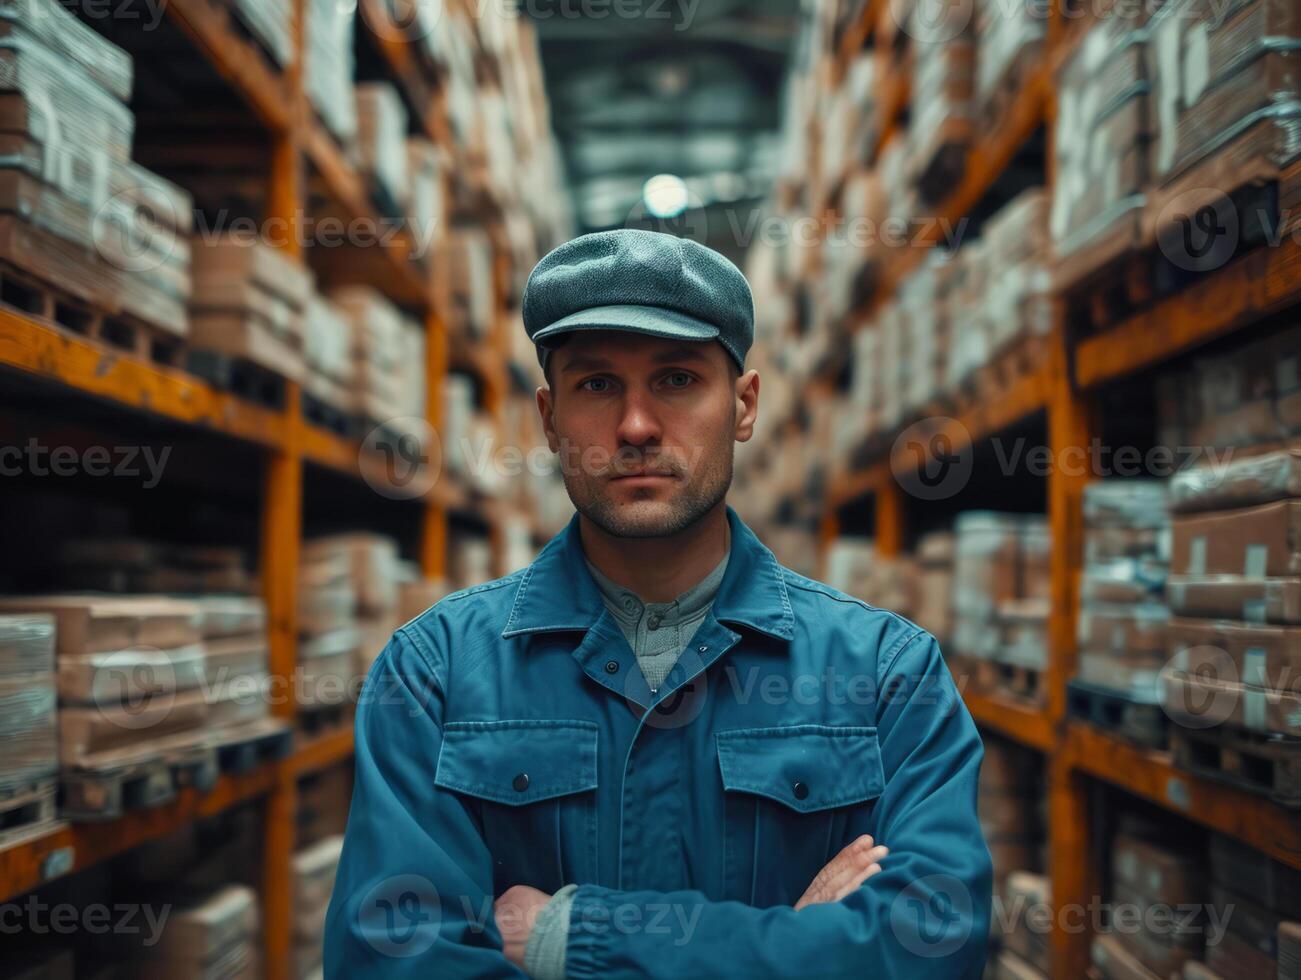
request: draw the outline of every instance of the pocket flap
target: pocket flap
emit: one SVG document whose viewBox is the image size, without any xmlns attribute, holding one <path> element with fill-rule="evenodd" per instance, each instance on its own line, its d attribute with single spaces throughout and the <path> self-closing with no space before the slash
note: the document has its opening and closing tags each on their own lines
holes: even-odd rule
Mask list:
<svg viewBox="0 0 1301 980">
<path fill-rule="evenodd" d="M 718 732 L 715 739 L 724 789 L 762 795 L 799 812 L 808 812 L 867 801 L 880 795 L 884 787 L 884 776 L 876 728 L 855 726 L 803 725 L 746 729 Z"/>
<path fill-rule="evenodd" d="M 475 722 L 447 722 L 435 776 L 435 785 L 508 805 L 521 805 L 568 794 L 592 790 L 597 787 L 597 726 L 592 722 L 577 720 L 564 721 L 523 719 Z"/>
</svg>

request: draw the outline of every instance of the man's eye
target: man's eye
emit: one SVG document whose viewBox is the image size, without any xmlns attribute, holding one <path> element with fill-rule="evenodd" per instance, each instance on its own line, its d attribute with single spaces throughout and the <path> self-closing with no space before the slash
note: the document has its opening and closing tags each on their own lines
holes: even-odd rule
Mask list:
<svg viewBox="0 0 1301 980">
<path fill-rule="evenodd" d="M 582 383 L 579 387 L 598 393 L 600 393 L 606 390 L 609 383 L 608 379 L 600 378 L 591 378 Z"/>
<path fill-rule="evenodd" d="M 685 387 L 692 382 L 692 376 L 685 372 L 676 372 L 667 376 L 665 380 L 669 383 L 670 387 Z"/>
</svg>

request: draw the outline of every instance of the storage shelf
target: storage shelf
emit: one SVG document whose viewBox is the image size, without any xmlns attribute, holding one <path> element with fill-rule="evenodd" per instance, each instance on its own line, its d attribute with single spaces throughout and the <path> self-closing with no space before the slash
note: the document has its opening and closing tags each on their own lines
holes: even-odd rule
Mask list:
<svg viewBox="0 0 1301 980">
<path fill-rule="evenodd" d="M 203 56 L 235 90 L 269 129 L 279 132 L 289 129 L 292 110 L 290 90 L 282 73 L 278 72 L 258 46 L 232 24 L 234 14 L 231 7 L 215 0 L 170 0 L 165 5 L 166 12 L 196 45 Z"/>
<path fill-rule="evenodd" d="M 1023 745 L 1050 754 L 1054 745 L 1054 729 L 1045 708 L 999 695 L 969 692 L 963 692 L 963 698 L 972 716 L 978 725 L 992 730 Z"/>
<path fill-rule="evenodd" d="M 282 763 L 270 763 L 248 774 L 222 776 L 212 790 L 203 794 L 192 788 L 182 790 L 174 801 L 156 808 L 133 811 L 120 819 L 101 823 L 62 824 L 51 832 L 0 850 L 0 901 L 6 901 L 54 878 L 90 867 L 142 844 L 158 839 L 200 818 L 209 817 L 272 792 L 280 776 Z M 57 873 L 49 875 L 43 867 L 52 854 L 70 849 L 70 859 L 57 860 Z"/>
<path fill-rule="evenodd" d="M 1036 370 L 1021 376 L 996 397 L 982 397 L 969 410 L 954 417 L 934 416 L 931 424 L 919 423 L 913 430 L 917 435 L 941 440 L 947 451 L 960 451 L 1018 425 L 1046 408 L 1051 390 L 1051 374 L 1045 365 Z M 828 491 L 827 507 L 835 509 L 865 494 L 879 489 L 898 474 L 919 470 L 923 461 L 907 447 L 892 447 L 891 458 L 875 460 L 840 477 Z M 938 443 L 927 441 L 927 449 Z"/>
<path fill-rule="evenodd" d="M 1156 365 L 1198 345 L 1248 325 L 1301 300 L 1301 241 L 1288 235 L 1276 246 L 1261 246 L 1182 291 L 1161 300 L 1149 308 L 1108 330 L 1078 343 L 1075 359 L 1075 380 L 1082 387 L 1092 387 Z"/>
<path fill-rule="evenodd" d="M 1066 750 L 1073 765 L 1091 775 L 1211 829 L 1235 838 L 1295 868 L 1301 869 L 1301 821 L 1297 814 L 1267 799 L 1175 768 L 1168 753 L 1139 749 L 1097 728 L 1076 721 L 1069 725 Z"/>
<path fill-rule="evenodd" d="M 57 327 L 46 324 L 8 308 L 0 307 L 0 364 L 90 395 L 107 399 L 122 406 L 264 446 L 283 445 L 287 429 L 287 415 L 264 409 L 222 392 L 184 372 L 150 364 L 125 353 L 116 353 Z"/>
<path fill-rule="evenodd" d="M 384 219 L 375 212 L 364 178 L 346 159 L 335 140 L 318 121 L 312 120 L 305 126 L 304 152 L 320 177 L 327 197 L 337 210 L 339 219 L 382 239 L 359 247 L 318 244 L 312 246 L 314 265 L 328 267 L 331 282 L 361 282 L 375 287 L 399 304 L 427 310 L 433 301 L 429 273 L 413 259 L 416 249 L 406 228 L 390 229 L 392 219 Z"/>
<path fill-rule="evenodd" d="M 962 178 L 951 194 L 933 208 L 923 206 L 922 211 L 932 228 L 942 228 L 945 221 L 954 234 L 959 232 L 958 223 L 966 217 L 994 186 L 1020 149 L 1046 120 L 1050 86 L 1046 57 L 1030 72 L 1026 84 L 1018 90 L 1009 110 L 998 126 L 977 142 L 968 156 Z M 925 260 L 928 250 L 922 243 L 911 242 L 891 253 L 877 289 L 865 305 L 853 314 L 852 321 L 860 321 L 896 292 L 900 283 Z"/>
</svg>

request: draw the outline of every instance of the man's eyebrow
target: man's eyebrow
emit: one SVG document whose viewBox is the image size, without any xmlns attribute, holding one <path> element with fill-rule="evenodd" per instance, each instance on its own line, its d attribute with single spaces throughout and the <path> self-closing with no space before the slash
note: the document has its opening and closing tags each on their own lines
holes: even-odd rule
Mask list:
<svg viewBox="0 0 1301 980">
<path fill-rule="evenodd" d="M 692 360 L 702 361 L 708 359 L 700 344 L 685 344 L 662 351 L 651 358 L 657 364 L 679 361 Z M 583 353 L 575 353 L 560 367 L 560 373 L 607 369 L 612 366 L 612 362 L 596 355 Z"/>
</svg>

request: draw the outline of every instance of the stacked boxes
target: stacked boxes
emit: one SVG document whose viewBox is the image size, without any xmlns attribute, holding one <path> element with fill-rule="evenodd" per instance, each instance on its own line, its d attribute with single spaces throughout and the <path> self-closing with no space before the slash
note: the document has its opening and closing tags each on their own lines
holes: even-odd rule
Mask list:
<svg viewBox="0 0 1301 980">
<path fill-rule="evenodd" d="M 1143 742 L 1159 741 L 1162 732 L 1150 729 L 1151 713 L 1142 707 L 1160 703 L 1159 675 L 1165 664 L 1169 613 L 1163 597 L 1169 559 L 1169 520 L 1167 510 L 1167 483 L 1155 480 L 1116 480 L 1091 483 L 1084 489 L 1085 556 L 1078 627 L 1078 680 L 1092 689 L 1110 692 L 1130 703 L 1121 730 Z"/>
<path fill-rule="evenodd" d="M 354 91 L 355 69 L 354 41 L 356 7 L 333 0 L 307 0 L 305 34 L 306 42 L 304 84 L 308 100 L 335 139 L 346 148 L 352 145 L 358 132 L 357 103 Z"/>
<path fill-rule="evenodd" d="M 1039 4 L 1027 0 L 1006 6 L 978 4 L 975 11 L 975 27 L 977 48 L 975 94 L 979 117 L 987 125 L 996 125 L 1009 93 L 1024 83 L 1025 65 L 1037 59 L 1046 39 L 1047 21 Z"/>
<path fill-rule="evenodd" d="M 1048 231 L 1049 196 L 1043 188 L 1031 188 L 1022 192 L 990 218 L 983 228 L 983 239 L 987 254 L 998 259 L 988 263 L 988 278 L 983 282 L 981 323 L 988 331 L 987 360 L 995 363 L 1015 347 L 1023 352 L 1026 360 L 1036 364 L 1045 358 L 1044 339 L 1053 326 L 1048 258 L 1051 253 Z M 997 391 L 999 383 L 996 379 L 984 387 Z"/>
<path fill-rule="evenodd" d="M 354 392 L 357 386 L 352 355 L 352 326 L 346 315 L 325 297 L 314 292 L 308 297 L 304 317 L 304 370 L 302 384 L 305 395 L 349 416 L 353 415 Z"/>
<path fill-rule="evenodd" d="M 1158 409 L 1162 441 L 1170 447 L 1243 448 L 1270 445 L 1301 435 L 1301 329 L 1293 326 L 1278 333 L 1243 345 L 1232 350 L 1194 359 L 1190 368 L 1172 370 L 1158 380 Z"/>
<path fill-rule="evenodd" d="M 1111 932 L 1094 940 L 1093 963 L 1103 980 L 1178 976 L 1186 962 L 1200 960 L 1205 937 L 1205 904 L 1208 892 L 1203 855 L 1191 849 L 1177 848 L 1136 833 L 1120 832 L 1113 839 L 1111 856 L 1113 920 Z M 1191 918 L 1180 910 L 1190 910 L 1195 913 Z"/>
<path fill-rule="evenodd" d="M 257 893 L 248 886 L 231 884 L 197 899 L 192 898 L 168 916 L 156 945 L 144 949 L 138 964 L 138 974 L 144 980 L 204 980 L 211 977 L 222 977 L 231 980 L 253 980 L 260 975 L 261 924 Z"/>
<path fill-rule="evenodd" d="M 1176 759 L 1183 765 L 1228 779 L 1288 801 L 1301 801 L 1301 781 L 1296 774 L 1301 756 L 1301 564 L 1301 498 L 1294 494 L 1301 481 L 1301 456 L 1293 450 L 1232 462 L 1218 472 L 1209 468 L 1179 473 L 1173 480 L 1174 517 L 1168 601 L 1179 618 L 1172 622 L 1170 633 L 1171 670 L 1162 677 L 1165 709 L 1183 728 L 1176 730 Z"/>
<path fill-rule="evenodd" d="M 1207 935 L 1206 964 L 1210 970 L 1227 980 L 1275 976 L 1292 980 L 1297 976 L 1297 939 L 1301 934 L 1301 873 L 1231 838 L 1213 834 L 1210 844 L 1210 900 L 1223 924 L 1223 935 Z"/>
<path fill-rule="evenodd" d="M 64 811 L 87 818 L 116 816 L 123 808 L 123 781 L 127 774 L 138 776 L 146 788 L 142 791 L 155 799 L 168 799 L 174 788 L 168 761 L 179 758 L 197 758 L 203 754 L 208 709 L 203 688 L 205 659 L 196 624 L 198 608 L 192 603 L 162 597 L 64 596 L 10 597 L 0 600 L 0 611 L 45 614 L 54 619 L 59 701 L 59 756 L 64 782 Z"/>
<path fill-rule="evenodd" d="M 304 314 L 313 289 L 310 273 L 291 258 L 257 239 L 228 234 L 213 240 L 195 238 L 191 338 L 194 348 L 244 360 L 293 381 L 302 380 L 304 360 Z"/>
<path fill-rule="evenodd" d="M 348 700 L 348 688 L 359 643 L 356 616 L 358 598 L 353 576 L 352 556 L 346 542 L 333 536 L 305 541 L 300 553 L 298 615 L 299 646 L 296 685 L 297 703 L 305 710 L 337 707 Z"/>
<path fill-rule="evenodd" d="M 423 419 L 425 414 L 424 349 L 424 332 L 379 293 L 367 286 L 337 288 L 330 295 L 330 299 L 347 319 L 351 332 L 351 349 L 354 360 L 354 404 L 356 413 L 365 419 L 383 422 L 406 418 Z"/>
<path fill-rule="evenodd" d="M 1183 216 L 1208 205 L 1227 218 L 1226 196 L 1238 189 L 1278 181 L 1281 173 L 1301 156 L 1301 82 L 1295 72 L 1295 50 L 1301 42 L 1301 12 L 1289 0 L 1241 0 L 1225 9 L 1207 0 L 1176 0 L 1163 5 L 1149 22 L 1149 62 L 1153 135 L 1149 158 L 1153 189 L 1147 215 L 1157 236 L 1179 247 L 1179 228 L 1164 211 L 1173 203 Z M 1278 207 L 1285 219 L 1296 206 L 1294 180 L 1290 186 L 1284 181 Z M 1262 230 L 1248 227 L 1245 220 L 1240 230 L 1244 238 L 1259 235 Z M 1234 216 L 1250 217 L 1241 201 Z M 1211 257 L 1217 266 L 1229 256 L 1221 253 Z"/>
<path fill-rule="evenodd" d="M 186 308 L 190 287 L 188 235 L 192 224 L 192 204 L 185 192 L 130 162 L 135 120 L 127 107 L 132 85 L 130 56 L 91 30 L 54 0 L 31 0 L 0 4 L 0 158 L 0 260 L 83 306 L 75 319 L 80 329 L 91 325 L 97 316 L 125 317 L 170 340 L 185 336 L 188 326 Z M 54 315 L 38 291 L 19 304 L 38 314 Z M 74 325 L 67 313 L 60 322 Z"/>
<path fill-rule="evenodd" d="M 208 723 L 212 742 L 221 744 L 272 729 L 276 724 L 269 720 L 272 691 L 269 672 L 266 609 L 262 598 L 247 596 L 199 596 L 192 600 L 198 607 L 198 625 L 205 652 L 205 685 L 209 710 Z"/>
<path fill-rule="evenodd" d="M 409 178 L 408 220 L 413 238 L 419 248 L 423 250 L 422 257 L 432 260 L 437 251 L 436 246 L 445 233 L 446 215 L 445 191 L 446 167 L 442 153 L 437 145 L 425 139 L 412 137 L 407 140 L 407 167 Z"/>
<path fill-rule="evenodd" d="M 1146 35 L 1140 22 L 1129 14 L 1129 8 L 1119 4 L 1099 17 L 1062 68 L 1056 81 L 1058 100 L 1053 140 L 1055 184 L 1050 224 L 1057 260 L 1054 276 L 1056 287 L 1068 287 L 1139 245 L 1147 174 L 1146 154 L 1150 128 L 1147 112 L 1148 82 L 1144 59 Z"/>
<path fill-rule="evenodd" d="M 917 622 L 937 638 L 942 647 L 947 647 L 953 631 L 953 605 L 955 538 L 951 532 L 939 531 L 925 535 L 918 542 L 916 553 L 918 569 L 918 589 Z"/>
<path fill-rule="evenodd" d="M 298 852 L 293 859 L 294 901 L 294 942 L 296 974 L 302 980 L 318 975 L 322 965 L 325 920 L 343 843 L 342 835 L 325 839 Z"/>
<path fill-rule="evenodd" d="M 1003 886 L 1004 913 L 1011 921 L 1011 928 L 1002 935 L 1002 948 L 997 957 L 998 977 L 1014 977 L 1018 980 L 1045 980 L 1051 973 L 1049 939 L 1050 933 L 1044 929 L 1044 911 L 1051 908 L 1051 882 L 1047 876 L 1027 871 L 1014 871 L 1007 876 Z"/>
<path fill-rule="evenodd" d="M 382 213 L 392 216 L 405 215 L 410 191 L 407 162 L 406 143 L 409 120 L 407 111 L 397 90 L 388 82 L 368 82 L 356 85 L 358 128 L 356 145 L 358 165 L 361 172 L 370 182 L 372 193 Z"/>
<path fill-rule="evenodd" d="M 306 704 L 338 704 L 342 699 L 332 693 L 337 677 L 344 680 L 338 689 L 355 687 L 355 680 L 364 676 L 399 624 L 398 610 L 400 582 L 406 577 L 394 539 L 374 534 L 358 532 L 314 539 L 306 543 L 302 552 L 300 632 L 305 638 L 300 649 L 300 669 L 306 689 L 319 689 L 325 701 L 310 700 Z"/>
<path fill-rule="evenodd" d="M 943 16 L 932 21 L 928 14 L 924 19 L 920 8 L 914 8 L 909 27 L 914 43 L 914 54 L 911 97 L 913 112 L 908 131 L 910 173 L 924 201 L 933 202 L 944 199 L 962 173 L 973 134 L 973 105 L 976 51 L 970 26 L 971 8 L 953 5 L 944 7 Z"/>
<path fill-rule="evenodd" d="M 0 735 L 6 748 L 0 761 L 0 813 L 5 815 L 4 827 L 19 832 L 46 825 L 54 812 L 54 785 L 51 779 L 58 771 L 54 620 L 48 615 L 0 615 Z M 0 843 L 7 835 L 0 830 Z"/>
<path fill-rule="evenodd" d="M 205 547 L 173 544 L 132 537 L 107 537 L 103 538 L 72 538 L 61 542 L 53 557 L 50 573 L 60 587 L 118 593 L 249 593 L 252 589 L 252 579 L 245 565 L 243 551 L 238 548 L 215 546 Z"/>
<path fill-rule="evenodd" d="M 457 225 L 450 230 L 439 251 L 438 266 L 442 269 L 437 286 L 444 292 L 442 308 L 446 311 L 451 332 L 457 336 L 474 339 L 485 339 L 493 328 L 495 296 L 492 243 L 485 230 Z"/>
<path fill-rule="evenodd" d="M 978 687 L 1042 699 L 1043 686 L 1038 680 L 1046 667 L 1047 645 L 1049 532 L 1044 518 L 1036 516 L 974 511 L 959 515 L 955 528 L 953 653 L 963 668 L 974 669 Z"/>
<path fill-rule="evenodd" d="M 827 554 L 826 582 L 831 586 L 881 608 L 887 609 L 909 618 L 914 617 L 917 603 L 917 567 L 910 555 L 887 558 L 879 556 L 871 539 L 842 537 L 832 543 Z"/>
</svg>

